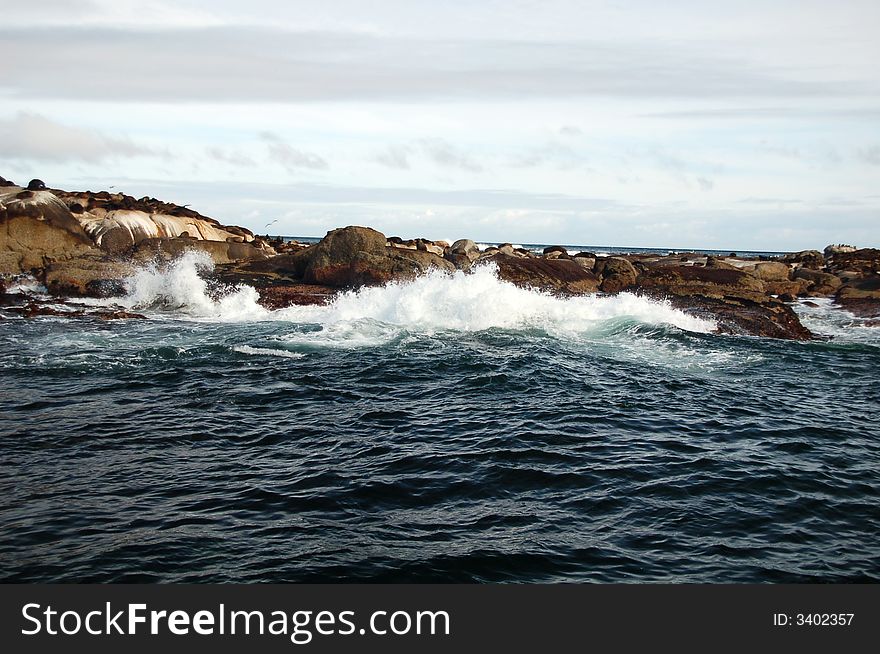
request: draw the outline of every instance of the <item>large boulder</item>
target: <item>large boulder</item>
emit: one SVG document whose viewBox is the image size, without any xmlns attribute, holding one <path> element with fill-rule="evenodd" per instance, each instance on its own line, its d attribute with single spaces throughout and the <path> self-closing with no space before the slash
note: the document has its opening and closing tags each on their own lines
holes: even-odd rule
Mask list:
<svg viewBox="0 0 880 654">
<path fill-rule="evenodd" d="M 716 321 L 719 333 L 759 336 L 770 338 L 793 340 L 810 340 L 814 336 L 801 322 L 791 307 L 780 301 L 771 298 L 715 297 L 700 295 L 678 296 L 674 295 L 668 298 L 674 306 L 690 314 Z"/>
<path fill-rule="evenodd" d="M 446 253 L 446 258 L 455 265 L 456 268 L 463 269 L 467 269 L 479 258 L 481 253 L 479 248 L 475 242 L 469 239 L 460 239 L 455 241 Z"/>
<path fill-rule="evenodd" d="M 837 292 L 838 301 L 843 300 L 880 300 L 880 275 L 876 274 L 870 274 L 846 284 L 841 287 Z"/>
<path fill-rule="evenodd" d="M 142 210 L 130 209 L 107 210 L 103 208 L 96 207 L 87 212 L 83 210 L 77 211 L 76 217 L 97 245 L 111 254 L 124 253 L 141 241 L 158 238 L 172 238 L 184 235 L 190 238 L 211 241 L 245 242 L 253 240 L 253 236 L 237 228 L 224 227 L 215 222 L 200 217 L 178 216 L 161 213 L 150 213 Z"/>
<path fill-rule="evenodd" d="M 207 253 L 216 264 L 267 259 L 267 254 L 262 250 L 249 243 L 192 239 L 188 238 L 151 238 L 139 241 L 130 252 L 135 260 L 144 261 L 159 258 L 168 260 L 173 259 L 193 250 Z"/>
<path fill-rule="evenodd" d="M 758 279 L 768 282 L 786 282 L 790 280 L 791 268 L 786 264 L 781 262 L 769 261 L 756 263 L 752 272 Z"/>
<path fill-rule="evenodd" d="M 92 242 L 65 204 L 49 191 L 20 191 L 15 187 L 0 196 L 0 274 L 20 274 L 44 267 L 48 261 L 70 258 L 93 251 Z"/>
<path fill-rule="evenodd" d="M 801 267 L 811 269 L 818 270 L 824 267 L 825 263 L 825 259 L 823 254 L 816 250 L 806 250 L 798 252 L 784 255 L 781 260 L 783 263 L 794 264 L 800 264 Z"/>
<path fill-rule="evenodd" d="M 848 252 L 841 252 L 833 254 L 828 262 L 828 269 L 836 273 L 843 271 L 859 273 L 862 275 L 880 274 L 880 249 L 872 248 L 865 248 Z"/>
<path fill-rule="evenodd" d="M 113 297 L 125 293 L 124 280 L 134 274 L 134 267 L 130 262 L 112 260 L 101 253 L 93 253 L 62 261 L 50 263 L 43 272 L 42 281 L 51 294 L 61 296 Z"/>
<path fill-rule="evenodd" d="M 674 296 L 683 296 L 698 295 L 717 298 L 728 297 L 736 297 L 749 299 L 760 302 L 766 297 L 763 283 L 754 276 L 743 271 L 734 269 L 711 268 L 692 266 L 677 266 L 671 265 L 657 266 L 646 264 L 639 264 L 638 287 Z"/>
<path fill-rule="evenodd" d="M 805 291 L 811 295 L 822 296 L 832 295 L 842 286 L 842 280 L 835 275 L 806 268 L 801 268 L 795 271 L 794 276 L 795 280 L 805 280 L 810 284 Z"/>
<path fill-rule="evenodd" d="M 268 262 L 259 268 L 271 267 L 278 272 L 286 272 L 309 283 L 339 288 L 383 284 L 394 280 L 409 279 L 433 269 L 452 271 L 456 268 L 451 262 L 428 250 L 402 248 L 394 244 L 388 247 L 386 237 L 378 231 L 366 227 L 350 226 L 331 231 L 316 245 L 292 255 L 285 255 L 286 259 L 279 262 Z"/>
<path fill-rule="evenodd" d="M 836 254 L 840 254 L 854 252 L 858 250 L 855 246 L 842 244 L 829 244 L 823 251 L 825 258 L 829 258 Z"/>
<path fill-rule="evenodd" d="M 496 263 L 499 278 L 525 288 L 532 288 L 547 292 L 566 294 L 585 294 L 598 292 L 600 279 L 592 272 L 570 260 L 521 257 L 498 253 L 485 260 Z"/>
<path fill-rule="evenodd" d="M 619 257 L 609 257 L 607 258 L 597 259 L 594 268 L 594 272 L 602 276 L 602 281 L 599 289 L 606 293 L 616 293 L 635 284 L 637 277 L 637 271 L 629 260 Z"/>
<path fill-rule="evenodd" d="M 387 239 L 382 233 L 370 228 L 355 226 L 351 226 L 330 231 L 316 246 L 307 250 L 308 258 L 303 273 L 303 278 L 306 282 L 336 286 L 352 286 L 381 283 L 387 280 L 380 275 L 374 275 L 373 271 L 377 265 L 377 260 L 382 259 L 386 256 Z"/>
</svg>

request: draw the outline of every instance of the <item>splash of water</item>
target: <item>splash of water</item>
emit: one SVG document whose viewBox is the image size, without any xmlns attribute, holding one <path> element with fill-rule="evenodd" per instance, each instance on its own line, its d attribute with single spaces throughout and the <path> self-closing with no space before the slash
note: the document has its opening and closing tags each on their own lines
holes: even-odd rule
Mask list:
<svg viewBox="0 0 880 654">
<path fill-rule="evenodd" d="M 180 313 L 188 317 L 207 318 L 225 322 L 235 322 L 264 319 L 269 312 L 258 304 L 259 295 L 254 288 L 244 285 L 233 287 L 211 287 L 202 274 L 213 271 L 213 262 L 205 252 L 190 251 L 165 266 L 151 264 L 140 269 L 126 281 L 127 295 L 122 302 L 131 308 L 141 310 L 150 309 Z"/>
<path fill-rule="evenodd" d="M 713 322 L 686 314 L 665 302 L 625 293 L 614 296 L 583 296 L 563 298 L 519 287 L 499 279 L 495 266 L 481 266 L 471 273 L 456 272 L 452 274 L 435 271 L 412 280 L 341 293 L 329 306 L 291 307 L 274 312 L 275 318 L 295 322 L 316 323 L 328 326 L 364 321 L 397 326 L 408 330 L 425 332 L 450 331 L 476 332 L 494 328 L 514 330 L 538 329 L 553 335 L 564 336 L 596 331 L 609 324 L 638 323 L 670 325 L 687 331 L 710 332 L 716 327 Z"/>
</svg>

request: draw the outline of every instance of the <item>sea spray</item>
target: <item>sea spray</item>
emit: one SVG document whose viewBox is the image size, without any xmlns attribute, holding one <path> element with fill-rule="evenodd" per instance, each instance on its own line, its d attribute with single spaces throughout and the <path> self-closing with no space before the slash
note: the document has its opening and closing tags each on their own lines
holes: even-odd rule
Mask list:
<svg viewBox="0 0 880 654">
<path fill-rule="evenodd" d="M 565 336 L 597 331 L 612 323 L 637 323 L 669 325 L 691 332 L 710 332 L 716 327 L 712 321 L 688 315 L 665 302 L 625 293 L 614 296 L 579 296 L 562 298 L 537 291 L 522 288 L 498 278 L 495 266 L 485 264 L 471 273 L 434 271 L 410 281 L 395 282 L 382 287 L 363 288 L 342 293 L 328 306 L 297 306 L 275 311 L 273 318 L 296 322 L 315 323 L 328 326 L 365 321 L 400 327 L 412 331 L 426 332 L 449 331 L 477 332 L 495 328 L 513 330 L 540 329 L 554 336 Z"/>
<path fill-rule="evenodd" d="M 150 264 L 140 269 L 126 281 L 127 296 L 123 300 L 123 304 L 139 310 L 150 309 L 179 312 L 185 316 L 233 322 L 261 319 L 270 313 L 258 304 L 259 295 L 255 289 L 245 285 L 212 287 L 203 275 L 213 270 L 213 261 L 205 252 L 191 251 L 167 264 Z"/>
</svg>

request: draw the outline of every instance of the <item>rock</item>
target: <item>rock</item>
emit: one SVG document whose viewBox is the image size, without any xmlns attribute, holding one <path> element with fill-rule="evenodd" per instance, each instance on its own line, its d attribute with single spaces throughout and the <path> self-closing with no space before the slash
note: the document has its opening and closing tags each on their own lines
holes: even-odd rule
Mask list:
<svg viewBox="0 0 880 654">
<path fill-rule="evenodd" d="M 827 264 L 829 270 L 839 274 L 839 271 L 846 271 L 852 273 L 859 273 L 863 275 L 868 275 L 880 273 L 880 249 L 870 248 L 865 248 L 849 252 L 834 253 Z"/>
<path fill-rule="evenodd" d="M 814 335 L 802 325 L 797 315 L 790 306 L 778 300 L 764 299 L 760 301 L 744 298 L 727 297 L 723 298 L 693 295 L 691 296 L 673 296 L 669 298 L 672 305 L 690 314 L 715 320 L 721 333 L 758 336 L 790 340 L 810 340 Z"/>
<path fill-rule="evenodd" d="M 0 177 L 0 188 L 7 187 L 13 187 L 17 185 L 13 182 L 5 179 L 6 178 Z"/>
<path fill-rule="evenodd" d="M 616 293 L 635 284 L 637 279 L 637 272 L 632 263 L 626 259 L 619 257 L 606 257 L 608 258 L 597 259 L 594 268 L 594 272 L 602 277 L 600 288 L 604 293 Z"/>
<path fill-rule="evenodd" d="M 61 309 L 55 306 L 50 306 L 37 302 L 29 302 L 23 306 L 6 309 L 27 318 L 33 318 L 41 316 L 47 316 L 69 318 L 96 318 L 102 320 L 135 319 L 146 319 L 145 315 L 112 308 L 86 309 Z"/>
<path fill-rule="evenodd" d="M 837 298 L 838 302 L 845 300 L 857 300 L 880 299 L 880 275 L 876 274 L 870 274 L 846 284 L 837 290 Z"/>
<path fill-rule="evenodd" d="M 131 252 L 132 258 L 138 261 L 146 261 L 161 258 L 168 260 L 173 259 L 193 250 L 207 253 L 215 263 L 227 263 L 240 261 L 261 260 L 269 258 L 265 252 L 249 243 L 240 243 L 220 241 L 172 238 L 152 238 L 141 240 L 136 244 Z"/>
<path fill-rule="evenodd" d="M 511 243 L 505 243 L 498 246 L 497 251 L 502 254 L 509 256 L 517 256 L 516 250 Z"/>
<path fill-rule="evenodd" d="M 875 318 L 880 317 L 880 297 L 838 297 L 835 302 L 843 308 L 859 317 L 866 318 Z"/>
<path fill-rule="evenodd" d="M 829 258 L 836 254 L 850 253 L 858 250 L 855 246 L 840 244 L 831 244 L 826 246 L 824 250 L 824 254 L 825 258 Z"/>
<path fill-rule="evenodd" d="M 718 298 L 729 297 L 745 298 L 758 302 L 766 298 L 763 283 L 755 277 L 740 270 L 674 265 L 666 266 L 641 264 L 639 264 L 637 285 L 647 290 L 660 291 L 666 294 L 682 296 L 695 295 Z"/>
<path fill-rule="evenodd" d="M 740 270 L 740 268 L 726 262 L 721 258 L 714 256 L 708 256 L 705 263 L 705 267 L 710 268 L 714 268 L 732 270 Z"/>
<path fill-rule="evenodd" d="M 784 263 L 795 264 L 799 264 L 804 268 L 818 270 L 825 266 L 825 262 L 824 255 L 816 250 L 806 250 L 798 252 L 784 255 L 781 260 Z"/>
<path fill-rule="evenodd" d="M 418 239 L 416 243 L 416 249 L 420 251 L 430 252 L 431 253 L 441 257 L 445 254 L 445 248 L 434 243 L 423 239 Z"/>
<path fill-rule="evenodd" d="M 475 242 L 469 239 L 459 239 L 452 244 L 445 254 L 446 259 L 453 263 L 457 269 L 466 270 L 470 268 L 473 262 L 479 258 L 481 253 Z"/>
<path fill-rule="evenodd" d="M 782 296 L 784 295 L 797 296 L 805 293 L 810 283 L 805 280 L 794 280 L 790 281 L 763 281 L 764 292 L 770 295 L 777 295 Z"/>
<path fill-rule="evenodd" d="M 36 179 L 32 179 L 28 184 L 26 188 L 31 191 L 43 191 L 47 189 L 46 185 L 42 180 Z"/>
<path fill-rule="evenodd" d="M 755 265 L 752 273 L 760 280 L 774 282 L 789 282 L 791 269 L 787 264 L 779 262 L 760 262 Z"/>
<path fill-rule="evenodd" d="M 350 226 L 329 232 L 317 245 L 295 254 L 281 264 L 288 264 L 287 271 L 301 277 L 303 281 L 333 287 L 349 287 L 381 284 L 398 279 L 408 279 L 432 269 L 455 270 L 455 265 L 430 251 L 402 249 L 396 246 L 386 246 L 387 239 L 379 232 L 369 228 Z"/>
<path fill-rule="evenodd" d="M 252 236 L 242 235 L 212 222 L 199 218 L 146 212 L 139 210 L 122 209 L 108 211 L 101 208 L 93 208 L 88 212 L 76 216 L 84 229 L 100 248 L 112 254 L 124 253 L 142 241 L 157 238 L 173 238 L 185 234 L 189 237 L 205 240 L 220 241 L 238 241 L 253 240 Z"/>
<path fill-rule="evenodd" d="M 590 258 L 595 260 L 598 256 L 594 253 L 586 251 L 580 251 L 573 256 L 573 258 Z"/>
<path fill-rule="evenodd" d="M 465 254 L 472 260 L 476 260 L 480 254 L 479 248 L 475 242 L 469 239 L 459 239 L 453 243 L 450 249 L 451 252 L 457 254 Z"/>
<path fill-rule="evenodd" d="M 794 278 L 806 280 L 809 284 L 807 292 L 813 295 L 820 296 L 824 296 L 833 295 L 842 284 L 842 280 L 835 275 L 805 268 L 800 268 L 794 272 Z"/>
<path fill-rule="evenodd" d="M 94 250 L 92 242 L 65 204 L 48 191 L 27 191 L 28 196 L 21 198 L 15 191 L 0 195 L 0 273 L 17 274 L 42 268 L 47 262 L 77 256 Z"/>
<path fill-rule="evenodd" d="M 308 250 L 309 256 L 303 272 L 303 278 L 306 282 L 336 286 L 352 286 L 381 283 L 386 280 L 380 275 L 374 275 L 372 271 L 376 265 L 374 260 L 386 257 L 386 237 L 378 231 L 366 227 L 350 226 L 330 231 L 317 245 Z"/>
<path fill-rule="evenodd" d="M 595 293 L 599 287 L 599 279 L 594 273 L 569 260 L 519 257 L 499 253 L 488 259 L 497 265 L 499 278 L 525 288 L 531 288 L 547 292 L 567 294 L 582 294 Z"/>
<path fill-rule="evenodd" d="M 543 255 L 546 256 L 552 253 L 557 253 L 557 257 L 560 254 L 568 255 L 567 249 L 564 246 L 555 245 L 544 248 Z"/>
<path fill-rule="evenodd" d="M 588 270 L 592 271 L 595 265 L 596 259 L 578 256 L 576 256 L 571 258 L 572 261 L 578 265 Z"/>
<path fill-rule="evenodd" d="M 44 271 L 41 280 L 52 295 L 60 296 L 114 297 L 125 294 L 124 280 L 134 273 L 134 268 L 130 262 L 109 260 L 99 252 L 49 264 Z"/>
</svg>

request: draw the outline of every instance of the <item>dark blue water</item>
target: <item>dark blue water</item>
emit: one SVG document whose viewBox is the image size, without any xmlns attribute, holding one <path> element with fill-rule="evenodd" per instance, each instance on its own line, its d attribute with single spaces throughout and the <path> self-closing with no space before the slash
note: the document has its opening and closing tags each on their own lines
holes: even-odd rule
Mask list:
<svg viewBox="0 0 880 654">
<path fill-rule="evenodd" d="M 164 278 L 145 275 L 122 303 L 147 310 L 150 320 L 109 322 L 50 318 L 0 320 L 0 576 L 4 581 L 79 582 L 192 581 L 759 582 L 880 580 L 880 341 L 874 328 L 828 306 L 803 310 L 810 325 L 837 338 L 808 344 L 719 335 L 667 307 L 631 297 L 564 301 L 520 291 L 490 278 L 439 280 L 345 297 L 336 307 L 260 312 L 245 289 L 217 301 L 186 268 Z"/>
</svg>

